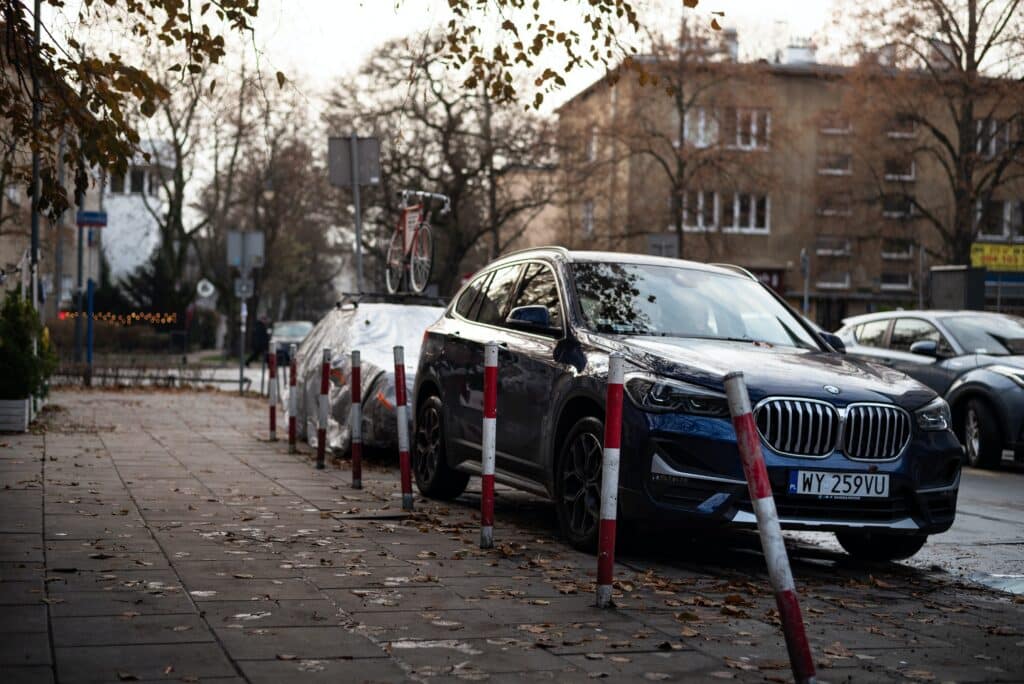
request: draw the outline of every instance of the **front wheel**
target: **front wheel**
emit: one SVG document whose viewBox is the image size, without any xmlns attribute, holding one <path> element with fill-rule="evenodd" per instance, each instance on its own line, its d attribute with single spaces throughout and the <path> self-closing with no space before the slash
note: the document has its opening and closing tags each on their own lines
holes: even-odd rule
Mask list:
<svg viewBox="0 0 1024 684">
<path fill-rule="evenodd" d="M 562 534 L 573 547 L 584 551 L 593 551 L 597 545 L 600 515 L 601 484 L 603 451 L 602 445 L 603 423 L 595 417 L 586 417 L 579 420 L 570 431 L 564 442 L 556 465 L 555 482 L 556 511 Z"/>
<path fill-rule="evenodd" d="M 417 485 L 421 493 L 430 498 L 444 500 L 451 500 L 461 495 L 468 485 L 469 475 L 452 469 L 446 461 L 444 429 L 442 418 L 442 403 L 439 397 L 432 396 L 420 403 L 417 412 L 412 463 Z"/>
<path fill-rule="evenodd" d="M 855 559 L 865 561 L 894 561 L 909 558 L 917 553 L 924 546 L 928 536 L 924 534 L 897 534 L 886 532 L 855 530 L 836 532 L 837 540 L 844 550 Z"/>
<path fill-rule="evenodd" d="M 969 400 L 963 414 L 961 430 L 961 437 L 966 450 L 966 455 L 969 466 L 981 468 L 993 468 L 999 465 L 1002 457 L 1002 441 L 998 426 L 991 412 L 985 404 L 977 400 Z"/>
<path fill-rule="evenodd" d="M 393 294 L 397 293 L 401 289 L 405 268 L 405 257 L 403 239 L 401 231 L 396 231 L 393 235 L 388 248 L 386 256 L 385 272 L 386 286 L 389 293 Z"/>
<path fill-rule="evenodd" d="M 410 289 L 416 293 L 422 293 L 426 288 L 432 271 L 433 253 L 432 235 L 429 225 L 423 223 L 417 231 L 413 240 L 410 257 L 410 271 L 409 275 Z"/>
</svg>

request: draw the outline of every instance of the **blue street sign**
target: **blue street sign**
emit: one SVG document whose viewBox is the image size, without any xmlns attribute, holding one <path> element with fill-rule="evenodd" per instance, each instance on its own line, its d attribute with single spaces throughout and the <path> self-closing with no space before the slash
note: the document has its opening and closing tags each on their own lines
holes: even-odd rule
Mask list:
<svg viewBox="0 0 1024 684">
<path fill-rule="evenodd" d="M 104 211 L 77 211 L 76 222 L 79 227 L 86 227 L 99 228 L 107 226 L 107 213 Z"/>
</svg>

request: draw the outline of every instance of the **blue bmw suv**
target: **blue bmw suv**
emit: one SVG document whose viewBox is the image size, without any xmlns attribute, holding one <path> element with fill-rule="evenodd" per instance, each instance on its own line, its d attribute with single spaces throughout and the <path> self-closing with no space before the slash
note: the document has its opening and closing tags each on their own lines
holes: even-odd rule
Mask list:
<svg viewBox="0 0 1024 684">
<path fill-rule="evenodd" d="M 918 551 L 929 535 L 946 531 L 953 522 L 960 478 L 961 448 L 951 429 L 948 405 L 934 391 L 891 369 L 842 355 L 839 338 L 817 331 L 770 290 L 743 269 L 637 255 L 538 248 L 507 255 L 483 269 L 457 293 L 443 316 L 424 333 L 415 385 L 413 465 L 418 487 L 426 497 L 457 498 L 480 467 L 484 343 L 495 340 L 499 346 L 496 480 L 553 500 L 563 535 L 578 548 L 594 548 L 598 528 L 605 385 L 609 352 L 620 351 L 627 357 L 618 515 L 623 521 L 755 525 L 723 389 L 724 374 L 740 369 L 746 376 L 778 511 L 785 528 L 835 531 L 840 544 L 853 556 L 870 560 L 905 559 Z"/>
</svg>

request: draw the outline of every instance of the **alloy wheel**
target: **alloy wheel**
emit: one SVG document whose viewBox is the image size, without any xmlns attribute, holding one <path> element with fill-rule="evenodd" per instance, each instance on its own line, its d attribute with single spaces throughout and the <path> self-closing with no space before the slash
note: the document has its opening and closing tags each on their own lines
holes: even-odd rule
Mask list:
<svg viewBox="0 0 1024 684">
<path fill-rule="evenodd" d="M 968 409 L 965 416 L 965 424 L 964 435 L 968 453 L 968 459 L 971 464 L 976 464 L 980 456 L 981 448 L 981 431 L 978 417 L 976 413 L 973 409 Z"/>
<path fill-rule="evenodd" d="M 414 466 L 417 476 L 422 483 L 431 482 L 437 470 L 440 453 L 440 443 L 441 435 L 439 414 L 436 408 L 428 405 L 420 416 L 416 429 L 415 443 L 416 455 Z"/>
<path fill-rule="evenodd" d="M 589 431 L 578 434 L 565 454 L 562 469 L 562 483 L 561 491 L 568 525 L 572 533 L 581 537 L 591 534 L 598 524 L 600 513 L 600 501 L 602 448 L 598 437 Z"/>
</svg>

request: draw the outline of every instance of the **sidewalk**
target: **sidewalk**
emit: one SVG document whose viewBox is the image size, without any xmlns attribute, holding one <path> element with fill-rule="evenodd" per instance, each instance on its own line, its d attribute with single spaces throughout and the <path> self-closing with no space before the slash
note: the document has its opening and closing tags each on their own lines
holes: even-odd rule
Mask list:
<svg viewBox="0 0 1024 684">
<path fill-rule="evenodd" d="M 504 681 L 675 680 L 791 681 L 791 675 L 762 560 L 748 538 L 656 541 L 627 548 L 617 569 L 618 609 L 603 612 L 593 607 L 594 557 L 573 551 L 558 540 L 550 507 L 528 496 L 500 489 L 496 514 L 496 550 L 478 550 L 477 490 L 448 505 L 417 499 L 415 517 L 402 518 L 396 471 L 364 463 L 364 491 L 350 490 L 348 470 L 314 471 L 308 453 L 288 456 L 286 442 L 266 443 L 266 404 L 222 392 L 55 392 L 45 433 L 0 437 L 0 683 L 172 680 L 194 682 Z M 1024 681 L 1024 608 L 1012 596 L 961 585 L 894 564 L 867 568 L 815 548 L 796 548 L 792 561 L 820 681 Z"/>
</svg>

